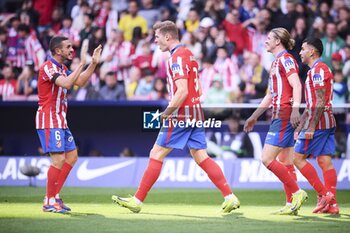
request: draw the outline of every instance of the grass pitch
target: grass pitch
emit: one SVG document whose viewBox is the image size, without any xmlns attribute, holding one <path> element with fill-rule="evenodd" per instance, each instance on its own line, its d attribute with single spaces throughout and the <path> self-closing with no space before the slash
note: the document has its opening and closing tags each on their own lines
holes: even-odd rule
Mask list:
<svg viewBox="0 0 350 233">
<path fill-rule="evenodd" d="M 340 207 L 341 215 L 323 215 L 311 213 L 316 203 L 316 194 L 308 189 L 309 199 L 299 212 L 299 216 L 279 216 L 271 215 L 270 212 L 279 209 L 284 203 L 284 195 L 281 191 L 273 190 L 269 191 L 257 190 L 240 190 L 234 191 L 241 202 L 241 208 L 228 215 L 219 214 L 220 207 L 223 200 L 219 192 L 214 189 L 152 189 L 142 209 L 141 213 L 135 214 L 112 203 L 111 194 L 125 195 L 134 193 L 135 189 L 89 188 L 64 188 L 61 195 L 73 211 L 69 214 L 44 213 L 41 209 L 42 201 L 45 190 L 41 188 L 19 187 L 0 187 L 0 232 L 8 233 L 17 232 L 48 232 L 52 233 L 59 232 L 75 233 L 82 232 L 120 232 L 185 233 L 252 232 L 333 232 L 349 232 L 350 226 L 350 191 L 339 191 L 337 197 Z"/>
</svg>

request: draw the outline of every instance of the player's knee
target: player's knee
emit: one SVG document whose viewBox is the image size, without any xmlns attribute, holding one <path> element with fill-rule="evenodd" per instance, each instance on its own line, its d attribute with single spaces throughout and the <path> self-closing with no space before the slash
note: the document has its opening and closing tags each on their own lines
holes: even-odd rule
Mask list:
<svg viewBox="0 0 350 233">
<path fill-rule="evenodd" d="M 56 156 L 52 157 L 52 165 L 57 168 L 61 169 L 65 161 L 65 160 L 64 156 Z"/>
<path fill-rule="evenodd" d="M 295 155 L 293 159 L 293 163 L 298 167 L 301 167 L 298 165 L 302 165 L 304 160 L 305 160 L 303 156 L 299 155 Z"/>
<path fill-rule="evenodd" d="M 160 153 L 154 148 L 152 148 L 150 152 L 150 158 L 158 160 L 162 159 L 161 158 Z"/>
<path fill-rule="evenodd" d="M 320 168 L 323 170 L 321 171 L 326 171 L 333 168 L 333 165 L 331 159 L 324 156 L 319 156 L 321 157 L 317 157 L 317 159 L 316 159 Z"/>
<path fill-rule="evenodd" d="M 262 156 L 262 162 L 266 168 L 273 160 L 273 159 L 267 156 Z"/>
</svg>

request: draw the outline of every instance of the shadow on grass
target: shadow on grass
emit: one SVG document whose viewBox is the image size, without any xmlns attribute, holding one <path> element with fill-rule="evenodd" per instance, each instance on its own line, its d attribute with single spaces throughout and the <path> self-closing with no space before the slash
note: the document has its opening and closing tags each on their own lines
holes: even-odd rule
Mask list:
<svg viewBox="0 0 350 233">
<path fill-rule="evenodd" d="M 105 218 L 105 216 L 100 214 L 92 213 L 87 213 L 74 212 L 70 212 L 63 214 L 71 217 L 92 217 Z"/>
</svg>

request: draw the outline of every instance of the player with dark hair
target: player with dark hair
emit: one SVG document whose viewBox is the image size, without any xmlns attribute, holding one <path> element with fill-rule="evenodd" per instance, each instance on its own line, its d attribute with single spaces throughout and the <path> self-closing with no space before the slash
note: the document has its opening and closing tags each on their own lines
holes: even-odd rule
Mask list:
<svg viewBox="0 0 350 233">
<path fill-rule="evenodd" d="M 302 174 L 309 182 L 318 193 L 318 201 L 313 213 L 322 213 L 339 214 L 339 208 L 335 199 L 337 179 L 336 171 L 333 166 L 331 157 L 335 152 L 335 132 L 336 122 L 332 110 L 333 84 L 333 76 L 330 69 L 320 58 L 323 52 L 323 45 L 320 39 L 316 38 L 306 38 L 303 42 L 300 54 L 302 62 L 311 68 L 308 72 L 305 84 L 305 92 L 306 108 L 303 114 L 302 120 L 296 131 L 296 137 L 294 163 L 298 168 Z M 311 154 L 316 157 L 318 163 L 322 170 L 325 184 L 322 183 L 315 169 L 306 159 Z"/>
<path fill-rule="evenodd" d="M 240 202 L 232 192 L 230 186 L 227 182 L 222 171 L 215 161 L 210 158 L 206 151 L 206 141 L 204 129 L 201 127 L 186 127 L 182 128 L 178 126 L 169 127 L 171 120 L 196 121 L 203 121 L 204 118 L 200 102 L 201 89 L 198 77 L 198 64 L 190 50 L 186 49 L 179 41 L 178 29 L 174 23 L 170 21 L 164 21 L 154 25 L 155 37 L 155 42 L 159 45 L 161 52 L 169 51 L 171 56 L 167 63 L 168 82 L 167 82 L 170 98 L 168 106 L 161 115 L 162 122 L 169 125 L 161 129 L 157 139 L 150 153 L 150 159 L 137 191 L 135 195 L 129 198 L 125 198 L 117 196 L 112 196 L 113 201 L 122 206 L 127 208 L 133 212 L 137 213 L 141 211 L 141 206 L 151 188 L 159 177 L 162 167 L 164 158 L 175 148 L 182 149 L 187 145 L 193 158 L 196 162 L 207 174 L 210 179 L 221 192 L 225 200 L 222 205 L 222 213 L 228 213 L 240 206 Z"/>
<path fill-rule="evenodd" d="M 246 121 L 243 129 L 247 132 L 252 130 L 259 117 L 272 105 L 272 111 L 273 113 L 271 126 L 265 140 L 265 144 L 262 153 L 262 163 L 272 172 L 277 176 L 284 185 L 286 196 L 286 205 L 281 209 L 273 213 L 282 215 L 297 214 L 300 207 L 307 198 L 306 192 L 300 189 L 296 182 L 296 177 L 293 162 L 294 130 L 298 125 L 300 118 L 299 110 L 301 99 L 301 85 L 298 74 L 298 68 L 297 63 L 291 54 L 287 52 L 287 49 L 293 49 L 295 42 L 285 28 L 274 28 L 269 33 L 265 45 L 267 51 L 273 54 L 275 58 L 270 71 L 269 86 L 269 91 L 253 114 Z"/>
<path fill-rule="evenodd" d="M 49 46 L 52 56 L 43 64 L 39 70 L 38 79 L 38 87 L 39 107 L 36 114 L 36 127 L 44 153 L 49 153 L 51 158 L 52 163 L 47 172 L 47 184 L 46 195 L 43 207 L 43 211 L 48 212 L 53 212 L 64 213 L 71 210 L 63 202 L 59 195 L 61 189 L 70 171 L 77 160 L 78 155 L 73 136 L 68 127 L 66 118 L 67 106 L 67 102 L 66 93 L 73 85 L 82 86 L 89 80 L 99 61 L 102 48 L 100 44 L 93 52 L 91 64 L 83 71 L 86 61 L 86 57 L 88 46 L 87 42 L 83 44 L 80 63 L 76 69 L 72 73 L 64 64 L 64 60 L 72 60 L 74 51 L 71 43 L 66 37 L 56 36 L 51 39 Z"/>
</svg>

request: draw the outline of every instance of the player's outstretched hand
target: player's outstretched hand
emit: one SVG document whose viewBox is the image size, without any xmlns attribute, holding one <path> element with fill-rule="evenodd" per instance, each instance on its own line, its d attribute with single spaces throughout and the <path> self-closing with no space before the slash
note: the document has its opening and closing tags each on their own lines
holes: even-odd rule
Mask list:
<svg viewBox="0 0 350 233">
<path fill-rule="evenodd" d="M 82 46 L 80 56 L 81 63 L 85 65 L 86 61 L 87 52 L 88 50 L 89 40 L 87 39 L 85 39 L 82 44 Z"/>
<path fill-rule="evenodd" d="M 244 126 L 243 130 L 247 133 L 251 131 L 252 131 L 253 128 L 257 121 L 257 120 L 251 117 L 247 119 L 244 125 Z"/>
<path fill-rule="evenodd" d="M 94 50 L 92 57 L 92 63 L 94 64 L 98 64 L 100 60 L 100 56 L 102 51 L 102 45 L 98 45 L 100 46 L 97 46 Z"/>
</svg>

